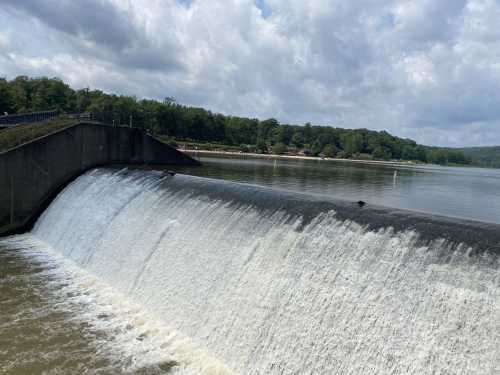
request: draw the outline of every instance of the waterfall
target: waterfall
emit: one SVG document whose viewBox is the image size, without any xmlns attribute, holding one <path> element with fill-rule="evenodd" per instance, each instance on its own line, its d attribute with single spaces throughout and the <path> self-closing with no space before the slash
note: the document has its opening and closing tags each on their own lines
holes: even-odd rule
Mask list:
<svg viewBox="0 0 500 375">
<path fill-rule="evenodd" d="M 32 231 L 33 235 L 79 266 L 100 279 L 191 339 L 229 367 L 242 374 L 424 374 L 430 373 L 491 374 L 500 372 L 500 271 L 498 226 L 477 224 L 401 212 L 366 208 L 326 199 L 253 186 L 180 175 L 168 176 L 161 172 L 97 169 L 86 173 L 66 188 L 39 219 Z"/>
</svg>

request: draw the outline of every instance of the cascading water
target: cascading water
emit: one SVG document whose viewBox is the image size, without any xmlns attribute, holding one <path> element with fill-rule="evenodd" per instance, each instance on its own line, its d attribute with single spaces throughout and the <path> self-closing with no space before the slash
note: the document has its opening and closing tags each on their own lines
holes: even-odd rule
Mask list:
<svg viewBox="0 0 500 375">
<path fill-rule="evenodd" d="M 489 374 L 500 373 L 500 260 L 494 248 L 500 244 L 494 234 L 497 227 L 476 228 L 484 232 L 466 231 L 467 224 L 443 224 L 434 218 L 427 221 L 429 236 L 422 232 L 397 228 L 412 222 L 405 213 L 385 214 L 364 210 L 355 222 L 348 217 L 352 207 L 294 194 L 278 193 L 272 190 L 180 175 L 166 176 L 159 172 L 94 170 L 81 177 L 65 189 L 40 218 L 33 230 L 33 235 L 93 275 L 104 281 L 206 350 L 233 370 L 245 374 L 427 374 L 434 373 Z M 444 230 L 456 231 L 456 242 Z M 393 221 L 385 226 L 384 216 Z"/>
</svg>

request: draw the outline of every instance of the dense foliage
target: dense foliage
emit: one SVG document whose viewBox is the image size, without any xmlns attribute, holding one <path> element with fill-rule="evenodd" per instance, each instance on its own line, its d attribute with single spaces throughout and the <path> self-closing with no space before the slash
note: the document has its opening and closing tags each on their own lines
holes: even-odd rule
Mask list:
<svg viewBox="0 0 500 375">
<path fill-rule="evenodd" d="M 377 132 L 364 129 L 345 129 L 326 126 L 314 126 L 308 123 L 303 126 L 283 124 L 274 119 L 262 120 L 217 114 L 201 108 L 192 107 L 176 104 L 174 99 L 168 98 L 161 102 L 154 100 L 139 100 L 134 97 L 111 95 L 98 90 L 74 90 L 59 79 L 38 78 L 34 79 L 22 76 L 12 80 L 0 79 L 0 112 L 16 113 L 52 109 L 57 109 L 67 112 L 92 112 L 96 119 L 108 123 L 128 124 L 132 117 L 134 126 L 144 128 L 155 134 L 175 140 L 210 142 L 239 147 L 243 151 L 284 153 L 292 152 L 331 157 L 379 159 L 384 160 L 410 160 L 442 164 L 456 163 L 462 165 L 471 161 L 459 150 L 422 146 L 412 140 L 395 137 L 384 131 Z"/>
</svg>

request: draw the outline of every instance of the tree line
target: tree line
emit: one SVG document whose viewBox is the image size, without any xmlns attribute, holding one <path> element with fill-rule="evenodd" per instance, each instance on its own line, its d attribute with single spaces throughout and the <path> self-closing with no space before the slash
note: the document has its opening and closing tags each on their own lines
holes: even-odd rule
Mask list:
<svg viewBox="0 0 500 375">
<path fill-rule="evenodd" d="M 351 158 L 371 158 L 381 160 L 408 160 L 440 164 L 467 164 L 472 162 L 461 150 L 418 145 L 414 140 L 395 137 L 385 131 L 374 131 L 366 129 L 346 129 L 327 126 L 282 124 L 273 118 L 262 120 L 257 119 L 224 115 L 200 108 L 177 104 L 173 98 L 166 97 L 163 101 L 144 99 L 128 96 L 108 94 L 98 90 L 81 89 L 76 91 L 58 78 L 30 78 L 23 75 L 11 80 L 0 78 L 0 114 L 6 113 L 10 114 L 55 109 L 65 112 L 91 112 L 96 120 L 108 123 L 128 124 L 131 117 L 135 127 L 143 128 L 154 134 L 176 141 L 210 142 L 225 145 L 238 147 L 242 150 L 263 153 L 271 152 L 279 154 L 287 152 L 299 152 L 316 156 Z"/>
</svg>

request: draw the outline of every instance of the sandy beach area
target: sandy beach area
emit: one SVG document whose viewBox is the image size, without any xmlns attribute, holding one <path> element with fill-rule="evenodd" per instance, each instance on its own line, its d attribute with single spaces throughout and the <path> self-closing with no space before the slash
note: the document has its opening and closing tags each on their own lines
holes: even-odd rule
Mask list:
<svg viewBox="0 0 500 375">
<path fill-rule="evenodd" d="M 332 158 L 327 158 L 310 156 L 292 155 L 262 154 L 225 151 L 200 150 L 187 149 L 178 149 L 194 157 L 199 156 L 208 156 L 212 155 L 217 156 L 226 156 L 245 157 L 266 159 L 289 160 L 306 160 L 329 161 L 333 161 L 365 164 L 382 165 L 403 166 L 408 167 L 417 166 L 421 166 L 424 164 L 417 164 L 412 162 L 396 161 L 384 161 L 374 160 L 354 159 Z"/>
</svg>

